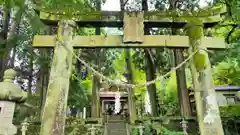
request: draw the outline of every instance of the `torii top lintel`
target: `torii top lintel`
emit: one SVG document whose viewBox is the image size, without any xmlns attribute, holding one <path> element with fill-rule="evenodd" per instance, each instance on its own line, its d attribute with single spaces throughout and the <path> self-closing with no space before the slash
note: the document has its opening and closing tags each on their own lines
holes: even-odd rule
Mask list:
<svg viewBox="0 0 240 135">
<path fill-rule="evenodd" d="M 119 47 L 159 47 L 181 47 L 186 48 L 190 46 L 188 36 L 183 36 L 175 35 L 177 36 L 157 35 L 145 35 L 144 31 L 144 27 L 162 27 L 181 28 L 187 23 L 196 19 L 203 22 L 205 27 L 211 27 L 221 21 L 221 13 L 224 13 L 222 8 L 217 8 L 212 11 L 205 12 L 201 11 L 194 13 L 188 14 L 186 11 L 180 14 L 175 12 L 140 12 L 142 11 L 136 12 L 101 12 L 81 13 L 75 12 L 70 14 L 64 13 L 40 12 L 40 17 L 45 23 L 49 24 L 54 24 L 56 25 L 59 20 L 73 20 L 81 26 L 104 27 L 123 27 L 123 39 L 121 35 L 115 36 L 105 36 L 101 35 L 97 36 L 75 36 L 73 42 L 73 48 L 100 47 L 105 47 L 109 48 L 114 47 L 114 48 Z M 48 35 L 42 36 L 38 35 L 34 36 L 33 45 L 35 47 L 54 47 L 56 40 L 55 36 Z M 219 38 L 215 37 L 212 38 L 208 37 L 204 37 L 202 41 L 203 46 L 209 49 L 212 48 L 226 48 L 225 43 L 223 38 Z"/>
<path fill-rule="evenodd" d="M 205 28 L 213 27 L 215 25 L 220 21 L 221 21 L 221 15 L 227 12 L 225 6 L 217 6 L 211 7 L 197 11 L 192 12 L 186 11 L 150 11 L 146 12 L 140 11 L 138 12 L 143 12 L 144 16 L 144 27 L 150 28 L 155 27 L 160 27 L 169 28 L 167 27 L 176 28 L 182 28 L 188 21 L 190 19 L 198 18 L 202 20 Z M 54 25 L 56 26 L 58 21 L 62 19 L 73 20 L 77 22 L 78 26 L 85 27 L 122 27 L 123 25 L 123 20 L 124 12 L 116 11 L 87 11 L 89 12 L 83 11 L 73 11 L 75 12 L 70 14 L 63 12 L 57 11 L 52 11 L 44 9 L 36 9 L 37 13 L 38 12 L 41 19 L 45 24 L 50 25 Z"/>
</svg>

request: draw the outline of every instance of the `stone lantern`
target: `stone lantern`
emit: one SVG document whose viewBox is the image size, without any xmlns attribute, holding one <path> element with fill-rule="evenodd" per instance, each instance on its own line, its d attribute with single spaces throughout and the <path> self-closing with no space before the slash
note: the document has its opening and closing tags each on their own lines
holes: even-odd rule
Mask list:
<svg viewBox="0 0 240 135">
<path fill-rule="evenodd" d="M 15 107 L 16 103 L 22 103 L 26 101 L 27 97 L 27 93 L 21 90 L 19 86 L 13 83 L 13 81 L 16 76 L 16 72 L 12 69 L 9 69 L 4 72 L 4 78 L 3 76 L 4 81 L 2 82 L 0 82 L 0 135 L 13 135 L 17 133 L 17 129 L 12 123 Z"/>
</svg>

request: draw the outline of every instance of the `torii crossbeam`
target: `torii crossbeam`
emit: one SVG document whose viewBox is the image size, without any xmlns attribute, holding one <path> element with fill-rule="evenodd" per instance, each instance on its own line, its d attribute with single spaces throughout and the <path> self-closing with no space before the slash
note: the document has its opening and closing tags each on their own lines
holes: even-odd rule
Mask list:
<svg viewBox="0 0 240 135">
<path fill-rule="evenodd" d="M 73 43 L 73 47 L 76 48 L 94 48 L 98 47 L 103 48 L 119 48 L 136 47 L 140 48 L 144 47 L 148 48 L 155 47 L 159 47 L 180 48 L 188 48 L 189 46 L 189 37 L 187 36 L 177 36 L 157 35 L 145 35 L 143 38 L 143 42 L 141 43 L 129 44 L 124 44 L 122 41 L 122 36 L 75 36 Z M 49 35 L 35 35 L 34 38 L 33 43 L 33 47 L 40 48 L 45 48 L 54 47 L 56 41 L 55 36 Z M 202 40 L 204 47 L 205 47 L 209 49 L 222 49 L 226 48 L 226 45 L 223 38 L 217 38 L 205 37 L 203 41 Z"/>
<path fill-rule="evenodd" d="M 134 13 L 130 13 L 114 12 L 115 17 L 111 17 L 107 16 L 105 12 L 98 12 L 98 14 L 94 13 L 77 17 L 80 19 L 75 19 L 77 22 L 84 25 L 94 23 L 89 26 L 96 26 L 95 22 L 106 24 L 103 26 L 113 26 L 108 24 L 107 22 L 116 23 L 122 22 L 123 20 L 119 21 L 120 15 L 124 14 L 124 20 L 124 24 L 121 25 L 124 26 L 124 36 L 123 34 L 124 39 L 122 39 L 122 36 L 77 36 L 73 39 L 73 48 L 91 48 L 100 47 L 104 48 L 105 47 L 112 48 L 135 47 L 156 47 L 185 48 L 189 48 L 189 40 L 188 36 L 180 36 L 158 35 L 144 35 L 143 29 L 146 25 L 151 26 L 156 26 L 155 23 L 165 25 L 165 27 L 172 27 L 174 26 L 182 28 L 187 21 L 184 17 L 176 17 L 174 20 L 172 16 L 170 19 L 165 19 L 161 18 L 163 15 L 152 12 L 154 13 L 148 12 L 146 13 L 142 12 Z M 39 35 L 35 35 L 33 42 L 33 46 L 38 48 L 47 47 L 54 47 L 55 43 L 55 36 L 45 35 L 43 36 Z M 226 47 L 225 43 L 223 38 L 211 37 L 205 37 L 202 42 L 203 46 L 209 49 L 222 49 Z M 214 25 L 221 20 L 219 13 L 213 16 L 209 17 L 203 16 L 202 19 L 206 27 L 209 27 Z M 61 16 L 57 15 L 50 14 L 46 15 L 48 13 L 41 12 L 40 17 L 48 24 L 50 19 L 54 24 L 59 20 L 60 20 Z M 103 15 L 99 17 L 104 19 L 98 21 L 98 17 L 89 19 L 90 17 L 95 15 L 99 15 Z M 155 13 L 156 15 L 155 19 L 150 15 Z M 151 19 L 146 20 L 143 18 L 149 18 Z M 109 20 L 104 18 L 109 17 Z M 109 12 L 107 15 L 111 15 Z M 62 18 L 66 18 L 63 15 Z M 168 22 L 168 25 L 164 24 Z M 145 14 L 149 16 L 146 17 Z M 86 20 L 83 18 L 86 17 Z M 46 19 L 49 19 L 47 22 Z M 194 17 L 191 18 L 194 19 Z"/>
</svg>

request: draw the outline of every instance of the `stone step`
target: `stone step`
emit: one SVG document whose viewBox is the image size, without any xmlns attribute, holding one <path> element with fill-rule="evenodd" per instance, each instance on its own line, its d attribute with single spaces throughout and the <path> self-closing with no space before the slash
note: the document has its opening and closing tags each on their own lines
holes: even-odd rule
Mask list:
<svg viewBox="0 0 240 135">
<path fill-rule="evenodd" d="M 126 123 L 125 125 L 124 121 L 108 121 L 110 122 L 106 123 L 107 129 L 107 135 L 127 135 Z"/>
</svg>

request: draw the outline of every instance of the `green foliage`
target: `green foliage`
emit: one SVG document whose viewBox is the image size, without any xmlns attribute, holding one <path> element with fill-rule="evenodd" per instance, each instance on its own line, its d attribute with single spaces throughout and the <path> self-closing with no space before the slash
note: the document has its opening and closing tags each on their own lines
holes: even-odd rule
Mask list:
<svg viewBox="0 0 240 135">
<path fill-rule="evenodd" d="M 240 74 L 240 69 L 239 65 L 237 61 L 233 59 L 229 59 L 228 61 L 224 61 L 219 63 L 214 69 L 214 74 L 215 84 L 218 85 L 231 85 L 236 86 L 240 85 L 240 80 L 238 76 L 236 75 Z"/>
<path fill-rule="evenodd" d="M 157 66 L 156 69 L 159 73 L 165 73 L 170 70 L 170 66 L 173 66 L 172 54 L 170 50 L 165 48 L 155 48 L 153 49 L 148 49 L 149 54 L 150 52 L 151 58 L 151 59 L 156 66 Z M 146 54 L 146 50 L 142 49 L 138 48 L 140 49 L 135 49 L 132 55 L 133 62 L 138 69 L 145 71 L 147 66 L 148 66 L 146 60 L 145 56 Z M 169 32 L 165 33 L 168 34 L 168 33 Z M 159 34 L 161 33 L 156 33 Z"/>
<path fill-rule="evenodd" d="M 132 135 L 139 135 L 140 134 L 138 129 L 137 128 L 133 128 L 132 131 Z"/>
<path fill-rule="evenodd" d="M 66 129 L 66 133 L 68 133 L 70 135 L 81 135 L 87 133 L 88 130 L 87 129 L 84 125 L 84 121 L 81 119 L 74 117 L 68 117 L 66 121 L 66 126 L 67 124 Z"/>
<path fill-rule="evenodd" d="M 180 114 L 178 97 L 177 86 L 176 78 L 176 74 L 174 71 L 168 79 L 166 79 L 166 86 L 162 91 L 158 86 L 158 91 L 157 91 L 159 96 L 157 97 L 159 98 L 158 101 L 160 101 L 160 109 L 161 115 L 165 115 L 167 113 L 173 115 L 173 114 L 176 115 Z"/>
<path fill-rule="evenodd" d="M 156 134 L 156 130 L 158 130 L 157 133 L 157 135 L 184 135 L 184 134 L 183 132 L 179 132 L 171 131 L 164 127 L 162 127 L 162 126 L 157 129 L 153 129 L 151 125 L 147 124 L 144 126 L 144 131 L 143 135 L 152 135 Z M 133 128 L 132 135 L 140 135 L 139 129 L 135 128 Z"/>
<path fill-rule="evenodd" d="M 125 52 L 122 50 L 120 57 L 118 59 L 114 60 L 113 65 L 114 65 L 115 73 L 116 74 L 112 74 L 116 77 L 114 78 L 124 78 L 124 76 L 123 76 L 126 72 L 126 59 Z M 143 70 L 139 70 L 138 67 L 137 69 L 135 64 L 132 60 L 132 72 L 134 80 L 136 84 L 140 83 L 144 83 L 146 79 L 145 74 Z M 135 90 L 135 94 L 137 95 L 142 94 L 146 92 L 146 88 L 144 87 L 140 87 L 142 88 L 136 88 Z M 132 51 L 131 56 L 131 60 L 134 56 L 134 54 Z"/>
<path fill-rule="evenodd" d="M 89 10 L 91 10 L 93 8 L 87 0 L 70 0 L 66 1 L 56 0 L 42 0 L 37 3 L 38 4 L 38 8 L 42 9 L 43 7 L 44 11 L 49 11 L 58 12 L 55 10 L 51 10 L 54 9 L 58 9 L 59 11 L 63 11 L 68 15 L 73 15 L 71 14 L 75 12 L 74 11 L 81 9 L 83 12 Z"/>
<path fill-rule="evenodd" d="M 161 135 L 184 135 L 184 133 L 182 132 L 177 132 L 171 131 L 165 128 L 163 128 L 162 132 L 163 130 L 163 134 Z"/>
<path fill-rule="evenodd" d="M 240 104 L 230 104 L 232 105 L 228 105 L 220 107 L 220 112 L 222 117 L 226 117 L 232 119 L 237 118 L 235 117 L 240 117 Z"/>
<path fill-rule="evenodd" d="M 144 131 L 144 135 L 153 135 L 152 131 L 151 133 L 152 129 L 151 131 L 151 126 L 149 125 L 145 125 Z"/>
<path fill-rule="evenodd" d="M 86 89 L 87 89 L 87 94 L 91 95 L 92 85 L 92 77 L 90 76 L 89 75 L 86 79 L 81 81 L 82 86 Z"/>
<path fill-rule="evenodd" d="M 77 108 L 82 108 L 88 106 L 89 100 L 87 95 L 88 89 L 84 87 L 82 83 L 77 80 L 76 77 L 75 79 L 76 75 L 72 74 L 72 76 L 75 76 L 75 77 L 72 77 L 70 84 L 69 93 L 68 104 L 69 106 L 73 107 L 73 106 Z"/>
</svg>

